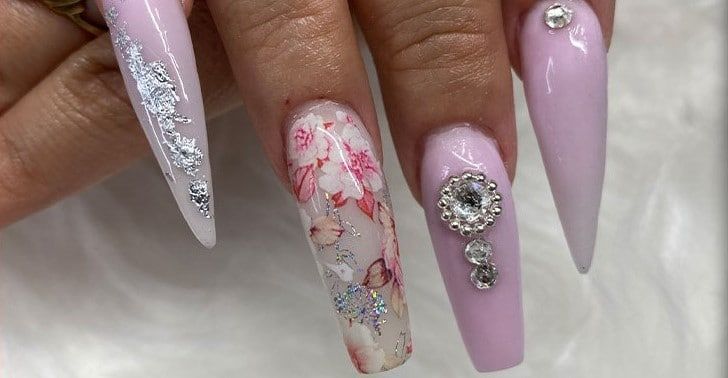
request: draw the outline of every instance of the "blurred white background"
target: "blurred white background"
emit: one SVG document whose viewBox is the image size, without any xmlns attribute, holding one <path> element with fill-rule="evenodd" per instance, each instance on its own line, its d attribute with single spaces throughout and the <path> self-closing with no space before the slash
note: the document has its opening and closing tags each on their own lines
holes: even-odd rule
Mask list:
<svg viewBox="0 0 728 378">
<path fill-rule="evenodd" d="M 299 226 L 297 209 L 272 173 L 241 111 L 215 122 L 211 135 L 217 204 L 218 246 L 211 253 L 198 246 L 180 217 L 155 163 L 149 159 L 89 190 L 6 229 L 0 247 L 0 377 L 341 377 L 354 375 L 330 312 L 330 306 Z M 516 85 L 520 151 L 518 172 L 514 188 L 521 235 L 526 329 L 526 360 L 515 368 L 491 375 L 501 377 L 717 377 L 726 375 L 726 181 L 726 3 L 721 0 L 620 0 L 610 63 L 610 114 L 608 164 L 596 259 L 588 277 L 577 274 L 570 261 L 517 81 Z M 389 136 L 384 132 L 386 167 L 397 215 L 414 337 L 414 355 L 406 365 L 384 375 L 395 377 L 476 377 L 461 342 L 427 236 L 422 210 L 412 199 L 399 170 Z"/>
</svg>

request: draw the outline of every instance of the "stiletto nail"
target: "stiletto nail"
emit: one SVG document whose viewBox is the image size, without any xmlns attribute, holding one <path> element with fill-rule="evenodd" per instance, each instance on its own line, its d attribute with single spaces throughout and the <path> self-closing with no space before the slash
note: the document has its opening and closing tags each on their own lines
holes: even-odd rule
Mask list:
<svg viewBox="0 0 728 378">
<path fill-rule="evenodd" d="M 509 178 L 504 168 L 497 143 L 470 125 L 460 124 L 439 131 L 427 138 L 422 162 L 421 175 L 422 200 L 430 234 L 440 269 L 463 340 L 476 369 L 482 373 L 515 366 L 523 360 L 524 343 L 518 234 Z"/>
<path fill-rule="evenodd" d="M 104 14 L 109 27 L 118 62 L 134 109 L 181 212 L 195 235 L 205 247 L 212 247 L 216 242 L 212 185 L 207 143 L 206 128 L 202 97 L 190 35 L 185 16 L 178 0 L 102 0 Z"/>
<path fill-rule="evenodd" d="M 531 119 L 536 133 L 552 192 L 574 263 L 580 272 L 585 273 L 589 270 L 594 252 L 605 165 L 607 110 L 607 60 L 599 20 L 586 2 L 579 0 L 539 1 L 525 17 L 520 37 L 524 86 Z"/>
<path fill-rule="evenodd" d="M 286 141 L 289 174 L 302 219 L 305 234 L 319 267 L 324 284 L 330 295 L 349 355 L 357 370 L 363 373 L 376 373 L 396 367 L 405 362 L 412 350 L 408 313 L 393 214 L 380 162 L 371 139 L 360 118 L 348 107 L 329 101 L 317 101 L 303 105 L 289 117 Z"/>
</svg>

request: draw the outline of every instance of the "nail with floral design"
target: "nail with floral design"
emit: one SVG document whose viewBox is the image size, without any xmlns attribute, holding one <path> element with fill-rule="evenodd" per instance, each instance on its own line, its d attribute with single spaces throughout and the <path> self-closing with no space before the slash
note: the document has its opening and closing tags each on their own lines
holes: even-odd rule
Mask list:
<svg viewBox="0 0 728 378">
<path fill-rule="evenodd" d="M 289 117 L 286 141 L 288 168 L 294 194 L 298 203 L 306 237 L 319 267 L 342 331 L 345 345 L 355 368 L 362 373 L 375 373 L 391 369 L 404 363 L 411 353 L 412 343 L 409 328 L 409 319 L 394 219 L 380 162 L 371 139 L 360 118 L 348 107 L 330 101 L 317 101 L 303 105 Z"/>
<path fill-rule="evenodd" d="M 216 241 L 210 164 L 208 159 L 205 117 L 200 87 L 191 40 L 186 18 L 179 0 L 100 0 L 127 90 L 134 109 L 181 212 L 195 235 L 205 247 L 213 247 Z"/>
</svg>

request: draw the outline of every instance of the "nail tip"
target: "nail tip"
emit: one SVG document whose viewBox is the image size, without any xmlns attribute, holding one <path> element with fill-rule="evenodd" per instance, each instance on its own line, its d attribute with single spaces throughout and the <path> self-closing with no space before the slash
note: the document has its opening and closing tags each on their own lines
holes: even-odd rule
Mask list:
<svg viewBox="0 0 728 378">
<path fill-rule="evenodd" d="M 504 370 L 512 368 L 521 364 L 524 359 L 523 354 L 520 354 L 517 358 L 496 364 L 474 364 L 475 370 L 481 373 L 486 373 Z"/>
</svg>

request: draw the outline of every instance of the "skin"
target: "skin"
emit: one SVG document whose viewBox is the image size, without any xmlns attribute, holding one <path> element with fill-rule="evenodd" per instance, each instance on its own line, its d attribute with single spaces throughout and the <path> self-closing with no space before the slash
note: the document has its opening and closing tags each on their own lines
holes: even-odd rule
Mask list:
<svg viewBox="0 0 728 378">
<path fill-rule="evenodd" d="M 243 102 L 276 174 L 288 186 L 282 132 L 289 111 L 307 100 L 323 98 L 348 104 L 361 116 L 381 153 L 379 130 L 366 72 L 358 49 L 352 17 L 359 23 L 374 57 L 387 112 L 401 166 L 415 198 L 420 199 L 418 174 L 423 141 L 434 129 L 457 122 L 469 122 L 479 126 L 498 141 L 508 175 L 513 179 L 516 162 L 516 138 L 510 66 L 519 71 L 517 31 L 519 18 L 536 2 L 532 0 L 343 0 L 227 0 L 187 1 L 182 2 L 188 15 L 196 52 L 207 114 L 211 119 Z M 129 103 L 107 34 L 95 38 L 68 20 L 49 11 L 40 2 L 13 0 L 0 2 L 0 86 L 0 227 L 4 227 L 121 170 L 150 152 Z M 592 5 L 599 16 L 608 43 L 612 31 L 614 0 L 591 0 Z"/>
</svg>

